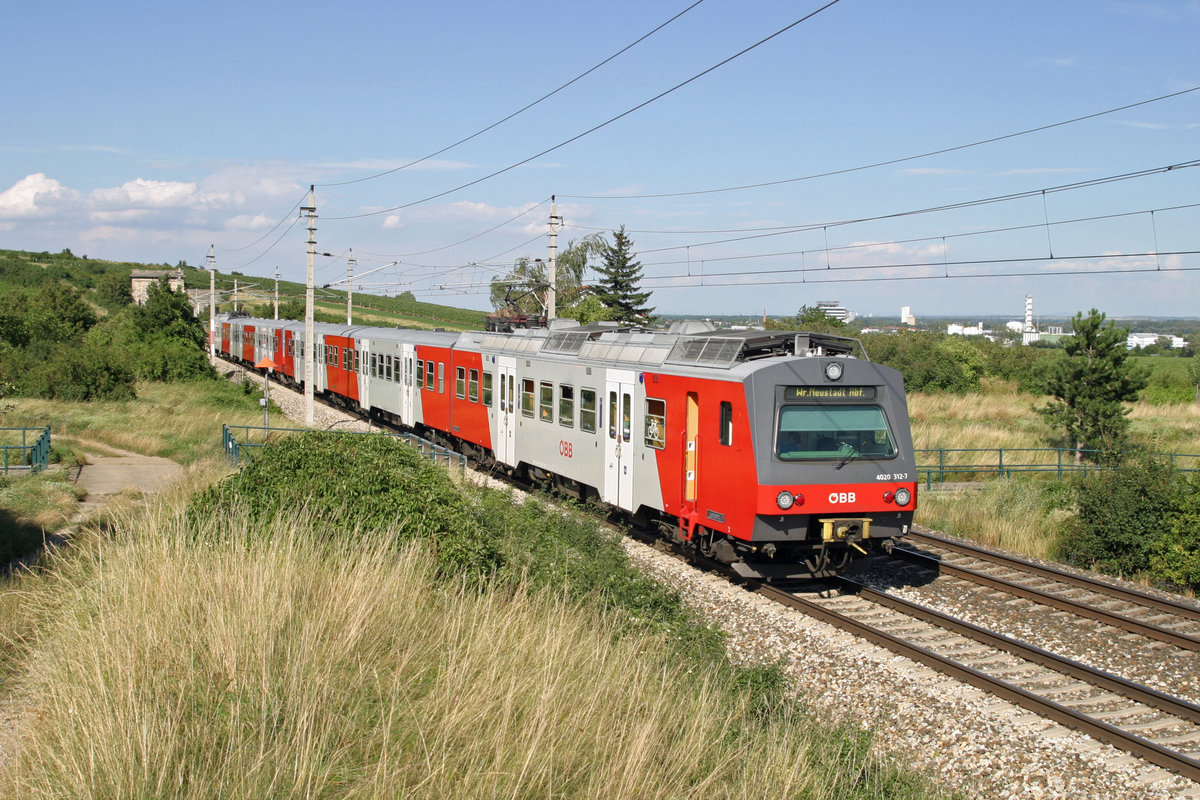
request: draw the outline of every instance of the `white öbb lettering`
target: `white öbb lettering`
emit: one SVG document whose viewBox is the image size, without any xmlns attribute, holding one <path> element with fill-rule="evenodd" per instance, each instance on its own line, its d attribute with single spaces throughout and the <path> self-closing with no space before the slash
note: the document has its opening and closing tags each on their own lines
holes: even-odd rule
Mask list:
<svg viewBox="0 0 1200 800">
<path fill-rule="evenodd" d="M 854 503 L 856 499 L 855 492 L 831 492 L 828 499 L 830 503 Z"/>
</svg>

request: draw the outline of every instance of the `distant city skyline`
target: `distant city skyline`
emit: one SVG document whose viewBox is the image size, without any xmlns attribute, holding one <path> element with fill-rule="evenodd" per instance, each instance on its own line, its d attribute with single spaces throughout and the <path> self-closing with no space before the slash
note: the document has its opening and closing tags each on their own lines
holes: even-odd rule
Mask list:
<svg viewBox="0 0 1200 800">
<path fill-rule="evenodd" d="M 422 300 L 489 309 L 487 283 L 522 257 L 547 259 L 552 195 L 560 245 L 625 226 L 660 313 L 791 313 L 831 297 L 860 314 L 894 317 L 905 304 L 917 315 L 994 316 L 1020 312 L 1027 292 L 1053 317 L 1099 308 L 1110 316 L 1193 316 L 1200 291 L 1200 171 L 1195 144 L 1200 125 L 1200 5 L 1194 2 L 896 3 L 875 0 L 739 3 L 723 0 L 658 5 L 619 0 L 606 4 L 396 4 L 365 0 L 303 9 L 280 2 L 187 5 L 138 2 L 104 6 L 70 0 L 23 6 L 9 15 L 9 38 L 0 60 L 10 76 L 0 150 L 0 248 L 71 251 L 103 259 L 202 265 L 211 244 L 220 270 L 304 282 L 306 237 L 298 209 L 315 184 L 319 285 L 344 278 L 350 249 L 357 261 L 355 292 L 412 292 Z"/>
</svg>

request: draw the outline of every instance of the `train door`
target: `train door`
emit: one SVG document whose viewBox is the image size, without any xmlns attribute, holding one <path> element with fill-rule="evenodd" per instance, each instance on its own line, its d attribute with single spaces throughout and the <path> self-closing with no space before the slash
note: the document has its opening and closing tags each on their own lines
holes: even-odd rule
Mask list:
<svg viewBox="0 0 1200 800">
<path fill-rule="evenodd" d="M 360 339 L 362 350 L 359 354 L 359 408 L 369 411 L 371 410 L 371 339 Z"/>
<path fill-rule="evenodd" d="M 698 395 L 694 392 L 688 392 L 686 400 L 685 465 L 684 499 L 686 503 L 695 504 L 697 495 L 698 434 L 699 424 L 699 412 Z"/>
<path fill-rule="evenodd" d="M 606 398 L 605 475 L 603 500 L 615 506 L 633 511 L 633 445 L 631 439 L 633 423 L 634 372 L 626 370 L 608 370 L 606 385 Z"/>
<path fill-rule="evenodd" d="M 414 395 L 418 387 L 416 387 L 415 368 L 416 361 L 415 346 L 411 344 L 401 344 L 401 352 L 400 367 L 402 371 L 401 377 L 398 383 L 400 394 L 400 412 L 402 424 L 412 427 L 415 426 L 415 400 Z"/>
<path fill-rule="evenodd" d="M 495 456 L 498 461 L 510 466 L 515 466 L 515 433 L 516 419 L 515 415 L 516 401 L 515 394 L 516 386 L 515 382 L 516 360 L 512 357 L 498 357 L 497 362 L 497 372 L 498 391 L 493 392 L 496 422 L 495 447 Z"/>
</svg>

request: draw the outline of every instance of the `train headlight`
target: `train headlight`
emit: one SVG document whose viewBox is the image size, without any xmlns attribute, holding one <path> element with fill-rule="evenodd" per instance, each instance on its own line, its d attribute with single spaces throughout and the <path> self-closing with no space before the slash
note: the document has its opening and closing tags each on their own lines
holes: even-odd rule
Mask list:
<svg viewBox="0 0 1200 800">
<path fill-rule="evenodd" d="M 843 372 L 843 366 L 841 363 L 834 361 L 829 361 L 824 366 L 824 373 L 826 378 L 831 381 L 837 381 L 841 379 Z"/>
<path fill-rule="evenodd" d="M 911 500 L 911 495 L 910 491 L 904 488 L 900 488 L 895 493 L 895 501 L 898 506 L 907 506 Z"/>
<path fill-rule="evenodd" d="M 792 507 L 795 499 L 793 495 L 786 490 L 779 492 L 776 499 L 777 505 L 781 510 L 786 510 Z"/>
</svg>

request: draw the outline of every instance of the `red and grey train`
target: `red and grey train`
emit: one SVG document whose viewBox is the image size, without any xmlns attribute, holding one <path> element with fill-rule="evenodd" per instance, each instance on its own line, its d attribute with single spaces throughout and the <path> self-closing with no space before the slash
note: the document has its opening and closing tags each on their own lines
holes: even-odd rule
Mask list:
<svg viewBox="0 0 1200 800">
<path fill-rule="evenodd" d="M 417 432 L 481 460 L 619 508 L 730 565 L 747 577 L 786 578 L 825 577 L 844 567 L 854 555 L 889 546 L 908 531 L 916 504 L 917 477 L 902 377 L 897 371 L 852 354 L 855 340 L 816 334 L 770 331 L 717 331 L 702 322 L 675 323 L 668 331 L 557 321 L 549 329 L 462 333 L 322 324 L 315 325 L 313 390 L 316 394 L 363 415 Z M 220 320 L 217 347 L 222 356 L 251 366 L 269 356 L 282 380 L 300 386 L 304 381 L 304 323 L 233 316 Z"/>
</svg>

